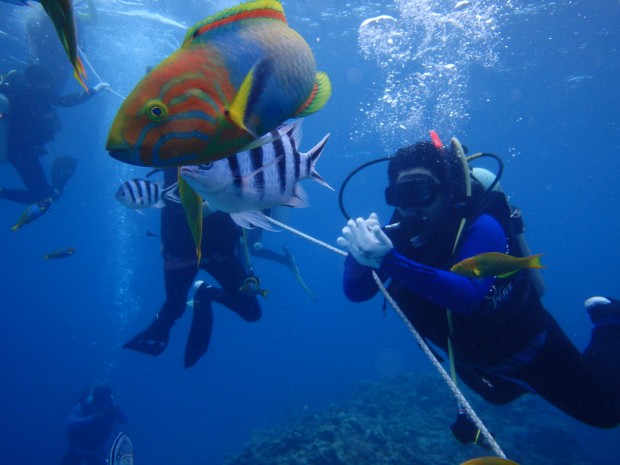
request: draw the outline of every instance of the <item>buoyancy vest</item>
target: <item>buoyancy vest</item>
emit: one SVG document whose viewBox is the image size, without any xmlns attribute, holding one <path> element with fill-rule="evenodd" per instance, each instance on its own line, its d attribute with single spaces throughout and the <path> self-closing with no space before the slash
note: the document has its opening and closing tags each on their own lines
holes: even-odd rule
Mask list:
<svg viewBox="0 0 620 465">
<path fill-rule="evenodd" d="M 522 349 L 527 343 L 544 330 L 544 311 L 528 270 L 523 270 L 505 278 L 496 278 L 494 285 L 478 309 L 472 313 L 464 314 L 452 313 L 452 328 L 448 325 L 447 309 L 437 306 L 413 292 L 395 280 L 390 285 L 388 289 L 407 317 L 423 337 L 441 349 L 447 352 L 448 338 L 452 341 L 457 367 L 466 365 L 491 366 L 499 363 Z M 481 200 L 480 195 L 473 194 L 471 206 L 461 207 L 468 211 L 454 211 L 445 227 L 428 243 L 417 249 L 412 246 L 408 237 L 397 229 L 387 233 L 396 248 L 402 255 L 422 264 L 448 271 L 456 261 L 452 251 L 461 219 L 464 215 L 470 224 L 479 216 L 486 213 L 497 220 L 506 234 L 510 255 L 523 256 L 518 237 L 523 231 L 523 224 L 517 209 L 511 206 L 502 192 L 489 192 Z M 467 240 L 469 230 L 465 229 L 460 242 Z M 399 221 L 399 215 L 396 210 L 391 223 Z"/>
</svg>

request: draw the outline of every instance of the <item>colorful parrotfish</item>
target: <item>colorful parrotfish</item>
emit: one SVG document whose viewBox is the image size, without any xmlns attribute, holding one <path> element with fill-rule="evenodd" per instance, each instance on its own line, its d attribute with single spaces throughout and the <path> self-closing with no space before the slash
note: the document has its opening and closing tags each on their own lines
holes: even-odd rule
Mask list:
<svg viewBox="0 0 620 465">
<path fill-rule="evenodd" d="M 85 83 L 86 73 L 82 62 L 78 55 L 77 36 L 73 10 L 72 0 L 32 0 L 41 3 L 45 11 L 53 23 L 55 29 L 62 45 L 74 69 L 74 76 L 87 92 L 88 88 Z M 27 1 L 17 0 L 1 0 L 8 3 L 27 5 Z"/>
<path fill-rule="evenodd" d="M 110 130 L 106 147 L 112 157 L 129 164 L 158 167 L 200 164 L 224 158 L 242 150 L 259 145 L 258 139 L 292 117 L 303 117 L 320 110 L 331 95 L 331 85 L 326 73 L 317 72 L 314 56 L 305 40 L 287 24 L 282 5 L 278 0 L 256 0 L 224 10 L 198 23 L 189 30 L 181 47 L 147 74 L 121 105 Z"/>
</svg>

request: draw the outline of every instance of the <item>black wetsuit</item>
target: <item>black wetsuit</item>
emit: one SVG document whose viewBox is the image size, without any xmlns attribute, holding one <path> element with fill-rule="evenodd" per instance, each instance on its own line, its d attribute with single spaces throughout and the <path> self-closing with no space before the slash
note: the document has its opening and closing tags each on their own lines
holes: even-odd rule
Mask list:
<svg viewBox="0 0 620 465">
<path fill-rule="evenodd" d="M 193 321 L 186 349 L 185 360 L 185 367 L 193 366 L 208 348 L 213 324 L 212 302 L 220 303 L 233 311 L 246 321 L 252 322 L 260 319 L 262 313 L 260 305 L 255 294 L 244 292 L 241 289 L 248 274 L 238 254 L 241 230 L 226 213 L 214 212 L 203 220 L 202 253 L 200 268 L 209 273 L 221 287 L 203 286 L 197 290 L 194 301 Z M 188 295 L 198 271 L 196 260 L 196 249 L 183 208 L 181 204 L 166 200 L 166 207 L 161 210 L 161 233 L 166 299 L 155 321 L 149 328 L 128 342 L 124 347 L 155 355 L 161 353 L 167 344 L 169 330 L 175 320 L 181 317 L 185 311 Z M 177 181 L 177 169 L 165 169 L 165 188 Z"/>
<path fill-rule="evenodd" d="M 453 255 L 452 250 L 460 219 L 447 225 L 428 243 L 416 249 L 411 244 L 408 237 L 397 230 L 387 231 L 395 247 L 384 258 L 378 271 L 382 280 L 392 279 L 389 291 L 421 336 L 443 351 L 448 352 L 448 338 L 452 342 L 457 373 L 462 380 L 487 401 L 499 404 L 510 402 L 527 392 L 534 392 L 574 418 L 593 426 L 607 428 L 620 424 L 620 324 L 600 324 L 593 329 L 590 343 L 583 354 L 579 352 L 544 307 L 534 289 L 529 272 L 524 270 L 504 279 L 488 278 L 484 280 L 462 277 L 448 271 L 458 261 L 482 252 L 514 252 L 516 246 L 500 224 L 487 214 L 471 219 L 460 246 Z M 378 291 L 370 270 L 348 255 L 345 265 L 344 282 L 345 295 L 355 301 L 368 300 Z M 448 325 L 447 308 L 452 309 L 452 330 Z M 498 230 L 504 237 L 503 242 L 497 240 Z"/>
<path fill-rule="evenodd" d="M 23 74 L 19 72 L 10 75 L 0 87 L 0 92 L 8 98 L 10 107 L 7 119 L 9 125 L 7 147 L 7 158 L 19 174 L 26 189 L 0 189 L 0 197 L 17 203 L 30 204 L 49 198 L 56 199 L 60 193 L 55 191 L 46 178 L 40 157 L 47 153 L 45 145 L 54 140 L 55 135 L 63 128 L 55 108 L 75 106 L 83 102 L 96 93 L 91 90 L 89 94 L 85 91 L 67 96 L 56 95 L 51 89 L 30 85 Z"/>
<path fill-rule="evenodd" d="M 108 405 L 97 407 L 93 406 L 86 394 L 73 408 L 67 423 L 67 432 L 69 440 L 69 447 L 62 460 L 61 465 L 106 465 L 108 452 L 107 445 L 113 433 L 116 422 L 127 423 L 127 417 L 123 409 L 118 403 L 111 401 Z"/>
</svg>

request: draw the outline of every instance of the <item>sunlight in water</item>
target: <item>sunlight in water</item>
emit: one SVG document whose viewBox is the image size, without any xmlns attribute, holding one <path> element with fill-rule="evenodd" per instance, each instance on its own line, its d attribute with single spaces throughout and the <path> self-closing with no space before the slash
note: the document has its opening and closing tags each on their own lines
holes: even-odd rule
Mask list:
<svg viewBox="0 0 620 465">
<path fill-rule="evenodd" d="M 358 32 L 358 48 L 366 60 L 375 62 L 380 71 L 382 79 L 375 83 L 374 99 L 361 108 L 360 135 L 380 134 L 384 146 L 389 147 L 410 143 L 426 134 L 429 129 L 436 129 L 442 134 L 454 134 L 468 117 L 467 89 L 469 72 L 473 66 L 490 67 L 496 64 L 501 40 L 499 25 L 501 17 L 511 10 L 510 2 L 474 1 L 446 2 L 442 0 L 397 0 L 399 17 L 383 15 L 367 19 L 361 23 Z"/>
</svg>

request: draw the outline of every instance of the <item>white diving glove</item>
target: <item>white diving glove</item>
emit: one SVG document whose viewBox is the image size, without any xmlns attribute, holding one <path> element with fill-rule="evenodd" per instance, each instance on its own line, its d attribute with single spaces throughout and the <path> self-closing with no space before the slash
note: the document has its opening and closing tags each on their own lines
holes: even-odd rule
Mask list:
<svg viewBox="0 0 620 465">
<path fill-rule="evenodd" d="M 337 244 L 341 247 L 347 249 L 352 256 L 362 265 L 378 269 L 384 257 L 393 247 L 392 242 L 382 230 L 376 213 L 372 213 L 366 220 L 359 218 L 355 221 L 349 220 L 347 224 L 342 230 L 343 236 L 337 238 Z"/>
<path fill-rule="evenodd" d="M 111 86 L 107 83 L 105 82 L 101 82 L 97 84 L 91 89 L 95 92 L 93 93 L 98 93 L 105 89 L 109 88 Z"/>
</svg>

